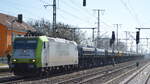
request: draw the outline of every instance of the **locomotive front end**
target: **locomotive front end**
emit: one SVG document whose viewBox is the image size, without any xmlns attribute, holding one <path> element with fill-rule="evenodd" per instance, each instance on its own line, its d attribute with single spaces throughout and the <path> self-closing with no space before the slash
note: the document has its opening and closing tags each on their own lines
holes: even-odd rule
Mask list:
<svg viewBox="0 0 150 84">
<path fill-rule="evenodd" d="M 37 62 L 36 51 L 38 43 L 38 42 L 37 38 L 16 38 L 14 42 L 13 51 L 13 55 L 11 59 L 11 66 L 10 66 L 14 73 L 14 74 L 18 75 L 19 74 L 23 75 L 21 74 L 24 73 L 22 74 L 31 73 L 35 72 L 36 68 L 37 68 L 36 64 Z"/>
</svg>

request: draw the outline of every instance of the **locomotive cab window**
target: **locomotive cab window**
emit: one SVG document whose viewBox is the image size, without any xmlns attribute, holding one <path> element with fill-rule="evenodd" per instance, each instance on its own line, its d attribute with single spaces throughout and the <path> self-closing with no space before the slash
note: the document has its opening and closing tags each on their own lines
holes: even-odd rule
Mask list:
<svg viewBox="0 0 150 84">
<path fill-rule="evenodd" d="M 15 41 L 14 44 L 14 48 L 17 49 L 35 49 L 37 46 L 37 41 L 35 40 L 29 40 L 19 39 Z"/>
<path fill-rule="evenodd" d="M 14 46 L 13 55 L 14 53 L 13 58 L 30 58 L 34 59 L 35 57 L 35 50 L 37 47 L 37 40 L 35 39 L 16 39 L 14 42 Z"/>
</svg>

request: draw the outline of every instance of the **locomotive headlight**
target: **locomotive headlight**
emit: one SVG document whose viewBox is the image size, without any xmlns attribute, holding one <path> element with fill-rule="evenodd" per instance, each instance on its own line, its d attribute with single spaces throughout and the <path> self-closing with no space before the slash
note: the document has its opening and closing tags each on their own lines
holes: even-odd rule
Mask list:
<svg viewBox="0 0 150 84">
<path fill-rule="evenodd" d="M 35 62 L 37 60 L 33 59 L 32 62 Z"/>
<path fill-rule="evenodd" d="M 13 58 L 13 62 L 16 62 L 18 60 L 14 59 Z"/>
</svg>

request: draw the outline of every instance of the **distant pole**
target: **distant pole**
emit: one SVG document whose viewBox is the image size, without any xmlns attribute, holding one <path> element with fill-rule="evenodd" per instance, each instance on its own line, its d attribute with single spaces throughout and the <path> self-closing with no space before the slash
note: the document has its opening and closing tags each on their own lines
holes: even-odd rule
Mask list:
<svg viewBox="0 0 150 84">
<path fill-rule="evenodd" d="M 56 0 L 53 0 L 53 4 L 52 5 L 48 4 L 43 6 L 46 8 L 48 7 L 46 6 L 53 6 L 53 23 L 52 27 L 53 31 L 52 33 L 55 38 L 56 28 L 57 30 L 56 23 Z"/>
<path fill-rule="evenodd" d="M 138 44 L 136 44 L 136 52 L 138 55 Z"/>
<path fill-rule="evenodd" d="M 98 15 L 97 21 L 98 19 L 98 24 L 97 27 L 98 25 L 98 30 L 97 34 L 98 38 L 100 35 L 100 12 L 104 11 L 106 10 L 99 9 L 95 9 L 93 10 L 97 11 Z"/>
<path fill-rule="evenodd" d="M 53 0 L 53 35 L 55 38 L 56 29 L 57 31 L 56 24 L 56 0 Z"/>
<path fill-rule="evenodd" d="M 93 46 L 95 46 L 95 39 L 94 36 L 95 38 L 94 33 L 94 29 L 96 28 L 92 28 L 93 32 L 92 34 L 92 38 Z"/>
<path fill-rule="evenodd" d="M 118 49 L 118 25 L 120 24 L 113 24 L 116 25 L 117 29 L 116 32 L 117 30 L 116 34 L 117 32 L 117 51 Z"/>
<path fill-rule="evenodd" d="M 92 40 L 94 43 L 94 29 L 96 28 L 92 28 L 93 31 L 92 36 Z"/>
<path fill-rule="evenodd" d="M 100 12 L 99 14 L 100 10 L 98 10 L 98 39 L 100 36 Z"/>
<path fill-rule="evenodd" d="M 118 35 L 118 31 L 119 25 L 122 25 L 120 24 L 113 24 L 116 25 L 117 31 L 117 51 L 118 49 L 118 37 L 119 39 Z"/>
<path fill-rule="evenodd" d="M 126 53 L 128 49 L 128 44 L 127 46 L 128 41 L 127 37 L 128 33 L 127 35 L 128 31 L 125 31 L 126 35 Z"/>
<path fill-rule="evenodd" d="M 148 42 L 149 38 L 145 38 L 147 39 L 147 49 L 148 47 Z"/>
<path fill-rule="evenodd" d="M 149 48 L 149 44 L 148 46 L 149 40 L 148 42 L 149 38 L 147 38 L 147 49 Z M 148 54 L 148 51 L 147 52 Z"/>
<path fill-rule="evenodd" d="M 117 50 L 118 48 L 118 24 L 116 25 L 117 27 Z"/>
<path fill-rule="evenodd" d="M 100 34 L 100 12 L 105 11 L 105 10 L 98 9 L 94 9 L 96 12 L 97 10 L 98 16 L 97 21 L 98 19 L 98 24 L 97 27 L 98 25 L 97 29 L 98 27 L 97 36 L 99 42 Z M 97 45 L 98 47 L 98 42 Z M 99 46 L 100 46 L 100 45 L 99 44 Z"/>
<path fill-rule="evenodd" d="M 74 35 L 73 33 L 73 41 L 75 41 L 75 31 L 76 29 L 74 27 L 73 31 Z"/>
</svg>

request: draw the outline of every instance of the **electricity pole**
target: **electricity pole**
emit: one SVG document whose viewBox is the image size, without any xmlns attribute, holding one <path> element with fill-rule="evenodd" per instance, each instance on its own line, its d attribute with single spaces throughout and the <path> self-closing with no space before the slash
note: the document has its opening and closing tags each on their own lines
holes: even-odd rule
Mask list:
<svg viewBox="0 0 150 84">
<path fill-rule="evenodd" d="M 100 35 L 100 12 L 99 14 L 100 10 L 96 10 L 98 11 L 98 38 Z"/>
<path fill-rule="evenodd" d="M 97 29 L 98 27 L 97 36 L 98 40 L 96 41 L 99 41 L 100 35 L 100 12 L 104 11 L 106 10 L 98 9 L 94 9 L 94 11 L 97 11 L 98 15 L 98 19 L 97 17 L 98 22 Z M 97 47 L 100 46 L 98 42 L 97 43 Z"/>
<path fill-rule="evenodd" d="M 53 35 L 55 38 L 56 29 L 57 31 L 56 24 L 56 0 L 53 0 Z"/>
<path fill-rule="evenodd" d="M 53 23 L 52 27 L 53 31 L 53 35 L 55 38 L 56 29 L 57 31 L 56 22 L 56 12 L 57 14 L 56 9 L 56 0 L 53 0 L 53 4 L 52 5 L 48 4 L 43 6 L 46 8 L 48 7 L 46 6 L 53 6 Z"/>
<path fill-rule="evenodd" d="M 100 34 L 100 12 L 102 12 L 106 10 L 98 9 L 94 9 L 94 11 L 97 11 L 98 15 L 97 21 L 98 19 L 98 24 L 97 27 L 98 25 L 98 30 L 97 35 L 99 38 Z"/>
<path fill-rule="evenodd" d="M 117 51 L 118 49 L 118 29 L 121 24 L 113 24 L 116 25 L 117 29 Z"/>
<path fill-rule="evenodd" d="M 128 47 L 128 38 L 127 40 L 128 35 L 128 31 L 125 31 L 126 35 L 126 40 L 125 38 L 126 42 L 126 49 L 127 47 L 126 51 L 127 53 Z"/>
</svg>

